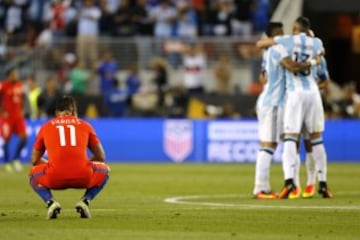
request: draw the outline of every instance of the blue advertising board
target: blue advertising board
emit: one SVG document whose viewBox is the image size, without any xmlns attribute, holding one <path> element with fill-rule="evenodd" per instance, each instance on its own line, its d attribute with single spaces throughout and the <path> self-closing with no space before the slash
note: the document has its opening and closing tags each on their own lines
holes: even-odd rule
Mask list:
<svg viewBox="0 0 360 240">
<path fill-rule="evenodd" d="M 155 119 L 97 119 L 89 121 L 95 128 L 104 146 L 106 153 L 107 161 L 112 162 L 255 162 L 258 144 L 257 122 L 253 120 L 195 120 Z M 356 151 L 360 140 L 360 120 L 332 120 L 326 122 L 326 130 L 324 134 L 324 141 L 329 161 L 340 161 L 353 162 L 360 161 L 360 151 Z M 28 121 L 28 128 L 29 140 L 26 148 L 22 153 L 22 162 L 29 162 L 31 149 L 37 132 L 45 120 Z M 274 156 L 274 161 L 281 161 L 281 145 Z M 14 151 L 17 138 L 13 138 L 10 149 Z M 0 158 L 4 155 L 0 149 Z M 4 143 L 1 139 L 0 146 Z"/>
</svg>

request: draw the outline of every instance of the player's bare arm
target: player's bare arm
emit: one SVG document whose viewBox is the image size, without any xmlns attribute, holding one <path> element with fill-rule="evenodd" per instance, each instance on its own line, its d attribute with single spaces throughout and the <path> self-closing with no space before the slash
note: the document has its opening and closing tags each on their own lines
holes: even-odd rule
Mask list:
<svg viewBox="0 0 360 240">
<path fill-rule="evenodd" d="M 90 151 L 92 152 L 93 156 L 90 160 L 90 161 L 94 161 L 103 162 L 105 161 L 105 153 L 103 147 L 101 143 L 99 143 L 95 145 L 90 147 Z"/>
<path fill-rule="evenodd" d="M 259 75 L 259 82 L 262 84 L 266 84 L 267 80 L 266 76 L 261 72 Z"/>
<path fill-rule="evenodd" d="M 262 49 L 265 48 L 269 47 L 276 44 L 276 43 L 273 38 L 264 38 L 266 39 L 261 39 L 256 42 L 256 45 L 257 47 Z"/>
<path fill-rule="evenodd" d="M 41 164 L 43 164 L 47 162 L 46 159 L 45 159 L 42 157 L 45 151 L 45 149 L 39 150 L 41 151 L 34 149 L 33 148 L 32 157 L 32 165 L 35 166 Z"/>
<path fill-rule="evenodd" d="M 285 57 L 281 62 L 282 66 L 283 66 L 288 70 L 295 73 L 298 72 L 306 70 L 310 68 L 311 67 L 311 63 L 309 62 L 297 62 L 293 61 L 290 57 Z"/>
</svg>

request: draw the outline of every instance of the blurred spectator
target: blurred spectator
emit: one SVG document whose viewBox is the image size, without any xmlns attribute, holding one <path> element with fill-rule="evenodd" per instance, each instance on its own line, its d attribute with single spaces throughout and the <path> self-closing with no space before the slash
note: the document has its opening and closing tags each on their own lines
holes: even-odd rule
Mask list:
<svg viewBox="0 0 360 240">
<path fill-rule="evenodd" d="M 215 13 L 213 33 L 218 36 L 228 36 L 232 34 L 232 30 L 231 25 L 233 17 L 233 8 L 232 1 L 230 0 L 219 0 L 217 8 Z"/>
<path fill-rule="evenodd" d="M 46 0 L 30 0 L 30 5 L 28 10 L 28 14 L 30 21 L 31 26 L 32 26 L 37 34 L 41 32 L 45 26 L 45 23 L 49 22 L 52 18 L 51 14 L 51 2 Z"/>
<path fill-rule="evenodd" d="M 56 75 L 57 73 L 57 79 L 59 80 L 60 88 L 60 89 L 66 93 L 70 93 L 71 91 L 70 73 L 76 63 L 76 58 L 75 54 L 71 53 L 66 53 L 65 55 L 64 53 L 62 64 L 61 62 L 61 67 L 57 70 Z"/>
<path fill-rule="evenodd" d="M 11 41 L 12 44 L 19 43 L 23 43 L 25 39 L 24 31 L 26 26 L 25 24 L 26 20 L 26 11 L 29 5 L 28 0 L 4 0 L 0 2 L 0 25 L 1 25 L 0 29 L 3 29 L 3 32 L 7 34 L 8 37 L 12 37 Z"/>
<path fill-rule="evenodd" d="M 55 78 L 51 77 L 47 80 L 45 88 L 46 89 L 42 90 L 42 91 L 38 97 L 37 102 L 38 110 L 38 117 L 51 117 L 55 116 L 55 111 L 56 103 L 57 99 L 61 96 L 61 92 L 58 88 L 57 82 Z"/>
<path fill-rule="evenodd" d="M 220 55 L 217 63 L 214 69 L 215 88 L 215 92 L 218 94 L 226 95 L 230 94 L 231 82 L 231 68 L 229 60 L 229 56 L 225 54 L 221 54 L 223 55 Z"/>
<path fill-rule="evenodd" d="M 55 36 L 63 36 L 65 33 L 66 25 L 67 23 L 66 18 L 66 14 L 67 10 L 71 5 L 72 0 L 65 0 L 61 1 L 52 1 L 51 10 L 52 17 L 51 18 L 51 28 Z M 75 16 L 76 15 L 72 16 L 75 17 Z"/>
<path fill-rule="evenodd" d="M 51 28 L 50 23 L 46 23 L 44 28 L 40 33 L 36 40 L 35 47 L 40 51 L 45 51 L 51 49 L 51 48 L 53 45 L 53 32 Z"/>
<path fill-rule="evenodd" d="M 128 90 L 131 102 L 131 106 L 132 116 L 147 117 L 157 116 L 159 108 L 158 104 L 158 100 L 157 89 L 154 83 L 146 81 L 142 82 L 139 77 L 137 65 L 129 67 L 129 75 L 127 79 L 126 78 L 126 83 Z"/>
<path fill-rule="evenodd" d="M 71 0 L 69 4 L 66 8 L 64 12 L 65 30 L 64 28 L 65 34 L 66 36 L 70 37 L 74 37 L 77 35 L 78 21 L 78 10 L 75 3 L 75 0 Z"/>
<path fill-rule="evenodd" d="M 167 108 L 166 114 L 168 117 L 181 118 L 185 118 L 187 115 L 187 110 L 189 102 L 189 97 L 184 87 L 178 87 L 171 89 L 166 93 L 165 98 L 165 102 L 166 110 Z"/>
<path fill-rule="evenodd" d="M 101 12 L 99 8 L 95 4 L 95 0 L 84 0 L 84 5 L 80 12 L 78 17 L 77 40 L 77 45 L 76 47 L 79 60 L 84 63 L 87 68 L 91 68 L 95 66 L 94 64 L 98 61 L 98 45 L 99 25 L 99 21 L 101 16 Z"/>
<path fill-rule="evenodd" d="M 199 94 L 204 92 L 204 82 L 206 79 L 205 73 L 207 65 L 205 56 L 203 52 L 202 46 L 199 44 L 188 44 L 184 46 L 183 55 L 184 77 L 184 86 L 187 91 L 190 95 L 195 94 Z"/>
<path fill-rule="evenodd" d="M 263 32 L 265 31 L 269 21 L 269 9 L 270 5 L 269 4 L 269 0 L 256 0 L 254 5 L 252 14 L 253 16 L 252 20 L 254 25 L 254 32 L 259 33 Z"/>
<path fill-rule="evenodd" d="M 78 60 L 76 65 L 75 66 L 70 72 L 69 79 L 70 79 L 71 87 L 71 93 L 77 95 L 75 94 L 79 94 L 81 95 L 86 93 L 88 83 L 90 79 L 90 76 L 87 70 L 85 69 L 84 64 L 81 60 Z"/>
<path fill-rule="evenodd" d="M 338 116 L 342 118 L 351 118 L 355 117 L 358 112 L 355 112 L 358 110 L 358 106 L 360 103 L 360 95 L 356 93 L 356 85 L 351 83 L 343 87 L 342 94 L 342 98 L 334 102 L 334 109 Z"/>
<path fill-rule="evenodd" d="M 135 31 L 137 35 L 147 36 L 151 36 L 153 33 L 153 24 L 151 23 L 148 9 L 146 7 L 146 0 L 136 0 L 136 5 L 133 9 L 132 11 L 133 15 L 132 16 L 132 20 L 134 24 Z"/>
<path fill-rule="evenodd" d="M 190 38 L 195 38 L 197 35 L 197 24 L 198 24 L 196 12 L 186 0 L 182 0 L 177 3 L 178 9 L 178 14 L 176 32 L 176 36 L 181 38 L 184 39 Z"/>
<path fill-rule="evenodd" d="M 128 72 L 128 76 L 127 76 L 125 81 L 126 85 L 129 95 L 130 98 L 139 91 L 141 84 L 140 78 L 138 72 L 138 67 L 135 65 L 133 65 L 129 67 Z"/>
<path fill-rule="evenodd" d="M 128 90 L 125 88 L 117 86 L 119 85 L 117 80 L 114 80 L 110 83 L 112 83 L 111 89 L 105 93 L 105 101 L 109 116 L 114 117 L 121 117 L 125 116 L 127 108 Z"/>
<path fill-rule="evenodd" d="M 31 119 L 35 119 L 38 118 L 39 114 L 38 103 L 37 105 L 38 98 L 41 92 L 42 91 L 40 87 L 37 83 L 33 75 L 30 75 L 25 79 L 27 87 L 27 94 L 28 100 L 30 107 L 30 117 Z"/>
<path fill-rule="evenodd" d="M 118 69 L 118 64 L 111 54 L 110 49 L 103 54 L 103 58 L 98 67 L 98 71 L 100 79 L 100 89 L 102 93 L 105 93 L 111 89 L 113 89 L 113 82 L 117 80 L 116 76 Z"/>
<path fill-rule="evenodd" d="M 112 31 L 113 35 L 118 36 L 130 36 L 134 35 L 134 28 L 132 20 L 132 10 L 129 4 L 129 0 L 122 0 L 120 5 L 118 8 L 115 12 L 112 19 Z"/>
<path fill-rule="evenodd" d="M 165 59 L 160 58 L 156 58 L 152 60 L 150 65 L 154 75 L 153 76 L 152 82 L 156 85 L 157 88 L 158 102 L 159 107 L 162 108 L 164 104 L 164 96 L 165 94 L 168 81 L 167 67 L 167 63 Z"/>
<path fill-rule="evenodd" d="M 237 0 L 234 2 L 235 6 L 235 13 L 234 11 L 235 18 L 233 19 L 232 26 L 233 35 L 237 35 L 246 37 L 250 37 L 252 33 L 253 26 L 252 21 L 252 15 L 251 13 L 254 6 L 256 0 Z"/>
<path fill-rule="evenodd" d="M 123 0 L 99 0 L 99 5 L 101 9 L 102 13 L 99 24 L 100 24 L 100 29 L 101 33 L 106 34 L 110 33 L 111 31 L 112 18 L 116 11 L 119 7 L 122 1 Z"/>
<path fill-rule="evenodd" d="M 175 20 L 177 15 L 177 11 L 176 10 L 171 4 L 169 0 L 159 0 L 159 6 L 155 7 L 151 13 L 151 18 L 154 23 L 154 36 L 157 37 L 163 38 L 167 38 L 171 37 L 172 33 L 173 24 Z"/>
</svg>

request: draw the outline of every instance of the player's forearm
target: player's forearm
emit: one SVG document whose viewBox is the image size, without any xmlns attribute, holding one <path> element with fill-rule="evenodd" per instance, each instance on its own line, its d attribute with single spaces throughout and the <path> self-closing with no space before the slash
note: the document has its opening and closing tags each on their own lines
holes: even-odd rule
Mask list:
<svg viewBox="0 0 360 240">
<path fill-rule="evenodd" d="M 263 49 L 263 48 L 267 48 L 275 44 L 276 44 L 276 43 L 273 38 L 265 38 L 267 39 L 262 39 L 257 41 L 256 43 L 256 47 Z"/>
<path fill-rule="evenodd" d="M 298 62 L 294 63 L 292 70 L 293 68 L 293 72 L 299 72 L 304 71 L 309 69 L 311 65 L 309 62 L 301 63 L 303 62 Z"/>
<path fill-rule="evenodd" d="M 89 160 L 91 161 L 95 161 L 104 162 L 105 160 L 105 153 L 101 144 L 100 143 L 96 145 L 91 147 L 90 149 L 93 155 L 93 157 Z"/>
<path fill-rule="evenodd" d="M 42 157 L 45 151 L 45 149 L 43 150 L 39 150 L 41 151 L 33 149 L 31 161 L 33 166 L 34 166 L 48 162 L 43 158 Z"/>
<path fill-rule="evenodd" d="M 38 159 L 32 162 L 33 167 L 34 166 L 47 163 L 47 160 L 43 158 L 39 158 L 41 159 Z"/>
</svg>

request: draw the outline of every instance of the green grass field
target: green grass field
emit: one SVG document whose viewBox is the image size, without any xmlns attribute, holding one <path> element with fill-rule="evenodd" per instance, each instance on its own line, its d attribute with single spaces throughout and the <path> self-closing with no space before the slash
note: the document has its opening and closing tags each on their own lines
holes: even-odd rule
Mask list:
<svg viewBox="0 0 360 240">
<path fill-rule="evenodd" d="M 254 200 L 251 195 L 254 176 L 254 164 L 113 164 L 110 179 L 105 189 L 91 204 L 92 219 L 80 219 L 73 208 L 84 191 L 77 190 L 55 191 L 54 195 L 64 209 L 57 220 L 45 220 L 46 207 L 29 187 L 26 172 L 18 174 L 6 174 L 0 165 L 0 182 L 1 186 L 0 203 L 0 240 L 33 239 L 50 240 L 123 239 L 277 239 L 360 239 L 359 221 L 360 217 L 360 164 L 329 164 L 328 170 L 329 184 L 334 193 L 334 199 L 323 199 L 318 196 L 312 199 L 282 200 Z M 272 168 L 272 185 L 275 190 L 280 190 L 282 183 L 282 166 L 276 163 Z M 304 166 L 301 171 L 303 183 L 305 179 Z M 177 203 L 168 203 L 163 200 L 169 199 Z"/>
</svg>

